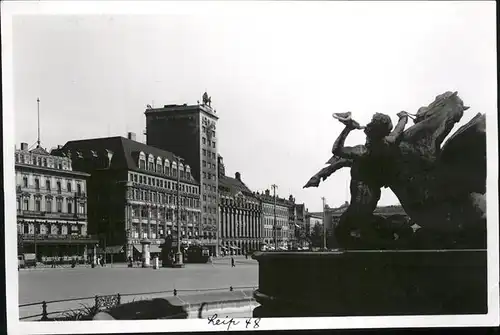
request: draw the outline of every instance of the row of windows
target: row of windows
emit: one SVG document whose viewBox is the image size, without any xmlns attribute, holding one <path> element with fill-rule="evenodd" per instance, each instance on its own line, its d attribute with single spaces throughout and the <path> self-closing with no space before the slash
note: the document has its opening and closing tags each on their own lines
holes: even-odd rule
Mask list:
<svg viewBox="0 0 500 335">
<path fill-rule="evenodd" d="M 142 190 L 134 189 L 130 189 L 128 193 L 128 198 L 134 200 L 146 201 L 155 203 L 166 204 L 176 204 L 177 195 L 170 195 L 162 193 Z M 180 197 L 180 205 L 183 206 L 198 208 L 200 207 L 200 203 L 198 199 L 187 197 Z"/>
<path fill-rule="evenodd" d="M 208 146 L 210 146 L 211 144 L 212 148 L 216 148 L 216 143 L 217 142 L 213 141 L 208 140 Z M 206 145 L 207 143 L 207 139 L 204 137 L 202 137 L 202 141 L 203 145 Z"/>
<path fill-rule="evenodd" d="M 267 230 L 265 229 L 263 233 L 264 233 L 264 237 L 272 238 L 276 237 L 280 238 L 287 237 L 291 236 L 288 233 L 280 231 L 275 232 L 272 230 Z"/>
<path fill-rule="evenodd" d="M 213 192 L 217 192 L 217 190 L 216 186 L 204 183 L 203 184 L 204 191 Z"/>
<path fill-rule="evenodd" d="M 36 225 L 32 224 L 20 224 L 20 231 L 25 234 L 36 234 L 45 235 L 49 234 L 54 235 L 66 235 L 70 234 L 69 229 L 71 228 L 71 234 L 74 235 L 86 234 L 86 230 L 85 226 L 73 225 L 72 224 L 69 228 L 67 225 L 45 224 Z"/>
<path fill-rule="evenodd" d="M 26 198 L 25 197 L 22 201 L 19 197 L 17 200 L 17 210 L 30 211 L 42 212 L 51 213 L 63 213 L 63 199 L 57 199 L 54 201 L 51 199 L 46 199 L 43 203 L 41 198 L 35 198 L 33 202 Z M 73 214 L 74 208 L 74 203 L 70 201 L 66 202 L 66 207 L 64 213 Z M 77 214 L 85 214 L 85 203 L 78 203 L 77 210 Z M 55 202 L 55 208 L 53 207 Z"/>
<path fill-rule="evenodd" d="M 204 179 L 213 180 L 215 181 L 216 179 L 216 175 L 214 172 L 213 174 L 209 172 L 207 173 L 208 172 L 203 172 L 203 177 Z"/>
<path fill-rule="evenodd" d="M 139 174 L 129 173 L 129 181 L 146 185 L 159 187 L 171 190 L 177 190 L 177 182 L 162 179 L 148 176 L 148 177 Z M 181 184 L 180 191 L 192 194 L 199 194 L 199 190 L 197 186 L 188 185 L 184 184 Z"/>
<path fill-rule="evenodd" d="M 142 230 L 142 236 L 140 237 L 140 232 L 139 228 L 134 225 L 131 231 L 131 238 L 158 238 L 164 237 L 164 232 L 167 236 L 172 234 L 172 233 L 177 231 L 176 229 L 163 231 L 163 228 L 159 228 L 157 232 L 155 226 L 151 226 L 151 232 L 149 235 L 147 231 Z M 181 230 L 181 235 L 184 237 L 188 237 L 199 236 L 206 239 L 208 238 L 211 239 L 216 237 L 216 234 L 211 232 L 204 232 L 201 235 L 197 229 L 193 229 L 191 230 Z"/>
<path fill-rule="evenodd" d="M 45 190 L 52 190 L 51 179 L 47 178 L 46 177 L 45 184 Z M 41 186 L 41 182 L 39 178 L 35 178 L 34 182 L 34 186 L 36 190 L 40 190 Z M 65 190 L 68 192 L 73 192 L 72 182 L 68 182 L 67 181 Z M 62 191 L 62 182 L 58 180 L 56 183 L 56 189 L 60 194 Z M 24 189 L 29 187 L 28 178 L 29 177 L 25 176 L 23 178 L 23 185 Z M 83 193 L 82 192 L 82 186 L 79 182 L 76 185 L 76 192 L 79 194 Z"/>
<path fill-rule="evenodd" d="M 216 132 L 213 130 L 211 130 L 211 134 L 206 134 L 208 135 L 212 135 L 210 136 L 214 137 L 216 136 Z M 207 133 L 207 130 L 205 126 L 203 126 L 202 129 L 202 133 Z"/>
<path fill-rule="evenodd" d="M 284 226 L 288 224 L 288 221 L 286 220 L 281 219 L 277 217 L 276 220 L 276 225 L 284 227 Z M 264 224 L 270 225 L 273 226 L 274 224 L 274 218 L 264 218 Z"/>
<path fill-rule="evenodd" d="M 204 160 L 202 160 L 202 164 L 203 168 L 207 168 L 207 166 L 210 170 L 211 169 L 215 171 L 216 169 L 216 165 L 215 163 L 211 163 Z"/>
<path fill-rule="evenodd" d="M 203 195 L 203 201 L 210 204 L 216 204 L 217 202 L 217 197 L 214 195 Z"/>
<path fill-rule="evenodd" d="M 208 218 L 203 218 L 203 221 L 204 225 L 213 225 L 211 224 L 215 225 L 216 223 L 216 219 Z"/>
<path fill-rule="evenodd" d="M 288 210 L 289 209 L 277 206 L 276 205 L 276 210 L 273 205 L 263 205 L 263 213 L 266 214 L 270 215 L 274 215 L 275 211 L 277 216 L 286 217 L 288 218 L 289 214 Z"/>
<path fill-rule="evenodd" d="M 238 198 L 237 199 L 225 198 L 221 198 L 220 201 L 221 205 L 227 205 L 225 206 L 235 205 L 239 207 L 250 209 L 259 210 L 260 208 L 259 204 L 258 204 L 251 202 L 247 202 Z"/>
<path fill-rule="evenodd" d="M 159 210 L 153 209 L 149 210 L 145 208 L 134 208 L 132 211 L 132 218 L 138 218 L 140 217 L 144 219 L 150 218 L 151 219 L 157 219 L 171 221 L 175 221 L 176 217 L 177 211 L 173 209 Z M 180 211 L 180 220 L 186 222 L 191 223 L 195 223 L 199 222 L 200 213 L 195 213 L 184 211 Z"/>
<path fill-rule="evenodd" d="M 214 159 L 215 161 L 216 157 L 216 153 L 209 150 L 203 149 L 202 150 L 203 156 Z"/>
<path fill-rule="evenodd" d="M 215 207 L 208 206 L 204 205 L 203 207 L 203 211 L 204 213 L 213 214 L 217 214 L 217 208 Z"/>
<path fill-rule="evenodd" d="M 168 159 L 163 160 L 161 157 L 154 158 L 150 153 L 148 156 L 147 165 L 146 162 L 146 156 L 142 151 L 139 156 L 139 168 L 159 173 L 170 175 L 177 176 L 177 169 L 180 171 L 180 177 L 183 178 L 185 177 L 189 179 L 190 177 L 190 168 L 188 165 L 184 166 L 181 162 L 177 168 L 177 161 L 173 161 L 171 165 Z"/>
<path fill-rule="evenodd" d="M 15 156 L 16 163 L 27 164 L 44 167 L 61 169 L 65 170 L 69 168 L 70 164 L 66 160 L 50 158 L 48 159 L 44 157 L 35 156 L 30 154 L 18 154 L 18 152 Z"/>
</svg>

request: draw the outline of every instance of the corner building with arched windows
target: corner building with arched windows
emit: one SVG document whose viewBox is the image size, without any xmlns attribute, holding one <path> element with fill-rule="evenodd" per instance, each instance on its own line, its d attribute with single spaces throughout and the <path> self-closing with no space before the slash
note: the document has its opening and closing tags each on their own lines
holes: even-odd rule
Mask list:
<svg viewBox="0 0 500 335">
<path fill-rule="evenodd" d="M 107 254 L 114 254 L 116 260 L 131 257 L 136 259 L 141 257 L 141 240 L 148 239 L 151 243 L 150 251 L 152 256 L 161 252 L 160 246 L 167 235 L 177 237 L 177 180 L 180 179 L 180 233 L 183 241 L 187 242 L 196 239 L 203 243 L 203 235 L 201 227 L 200 196 L 199 184 L 193 176 L 188 160 L 178 165 L 176 156 L 170 152 L 135 141 L 135 134 L 129 133 L 128 138 L 116 137 L 71 141 L 61 148 L 61 152 L 69 152 L 75 157 L 73 165 L 75 169 L 89 173 L 88 192 L 89 216 L 89 230 L 98 236 L 101 248 L 106 248 Z"/>
</svg>

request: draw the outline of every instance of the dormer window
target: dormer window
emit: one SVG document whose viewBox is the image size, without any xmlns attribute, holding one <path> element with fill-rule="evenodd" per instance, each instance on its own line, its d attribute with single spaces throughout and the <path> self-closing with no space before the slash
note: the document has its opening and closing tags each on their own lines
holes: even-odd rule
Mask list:
<svg viewBox="0 0 500 335">
<path fill-rule="evenodd" d="M 170 174 L 170 163 L 168 159 L 165 159 L 164 164 L 164 173 L 168 175 Z"/>
<path fill-rule="evenodd" d="M 159 156 L 156 161 L 156 172 L 158 173 L 162 173 L 163 169 L 162 164 L 162 160 Z"/>
<path fill-rule="evenodd" d="M 177 164 L 176 162 L 172 162 L 172 174 L 175 178 L 177 175 Z"/>
<path fill-rule="evenodd" d="M 183 178 L 184 178 L 184 167 L 182 163 L 179 164 L 179 169 L 180 177 Z"/>
<path fill-rule="evenodd" d="M 142 151 L 139 156 L 139 168 L 142 169 L 146 169 L 146 157 L 144 153 Z"/>
<path fill-rule="evenodd" d="M 154 163 L 155 163 L 153 155 L 149 154 L 148 157 L 148 170 L 152 171 L 156 170 L 154 168 Z"/>
</svg>

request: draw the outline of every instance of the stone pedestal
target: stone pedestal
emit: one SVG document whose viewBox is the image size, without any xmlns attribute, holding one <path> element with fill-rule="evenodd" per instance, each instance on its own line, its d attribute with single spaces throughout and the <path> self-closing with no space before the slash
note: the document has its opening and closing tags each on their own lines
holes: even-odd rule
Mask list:
<svg viewBox="0 0 500 335">
<path fill-rule="evenodd" d="M 142 250 L 142 266 L 143 268 L 147 268 L 150 267 L 150 249 L 151 241 L 147 240 L 141 240 Z"/>
<path fill-rule="evenodd" d="M 254 317 L 360 316 L 395 315 L 479 314 L 487 314 L 487 263 L 486 250 L 420 250 L 386 251 L 306 252 L 256 252 L 252 257 L 259 261 L 259 288 L 254 293 L 255 298 L 261 305 L 254 310 Z"/>
</svg>

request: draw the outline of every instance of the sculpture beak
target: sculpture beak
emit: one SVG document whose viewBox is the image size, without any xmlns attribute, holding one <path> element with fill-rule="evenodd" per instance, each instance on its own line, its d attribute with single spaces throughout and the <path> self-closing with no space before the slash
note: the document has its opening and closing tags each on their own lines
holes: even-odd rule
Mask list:
<svg viewBox="0 0 500 335">
<path fill-rule="evenodd" d="M 471 107 L 469 106 L 464 106 L 463 109 L 465 111 L 469 109 Z"/>
</svg>

